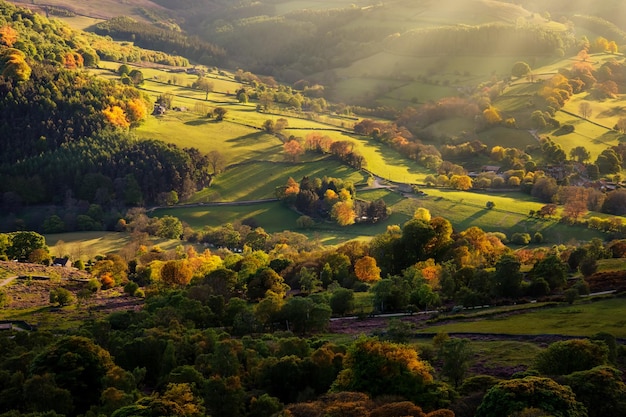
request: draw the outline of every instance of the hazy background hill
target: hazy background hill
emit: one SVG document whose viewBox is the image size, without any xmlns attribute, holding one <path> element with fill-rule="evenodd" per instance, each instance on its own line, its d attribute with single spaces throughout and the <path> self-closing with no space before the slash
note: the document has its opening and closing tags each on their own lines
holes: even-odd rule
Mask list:
<svg viewBox="0 0 626 417">
<path fill-rule="evenodd" d="M 577 52 L 578 42 L 583 36 L 592 39 L 601 36 L 616 41 L 618 45 L 626 45 L 626 34 L 623 30 L 626 18 L 620 11 L 620 3 L 614 0 L 592 2 L 553 1 L 549 2 L 472 0 L 457 1 L 401 0 L 381 3 L 372 1 L 283 1 L 277 0 L 232 2 L 221 0 L 144 0 L 84 2 L 73 0 L 49 0 L 46 4 L 55 6 L 51 13 L 64 9 L 81 15 L 104 19 L 127 15 L 138 23 L 126 21 L 125 25 L 100 24 L 90 28 L 118 39 L 136 42 L 140 46 L 151 48 L 154 42 L 145 41 L 145 33 L 159 29 L 158 39 L 179 39 L 167 51 L 182 54 L 200 63 L 235 68 L 271 76 L 286 83 L 324 84 L 328 100 L 353 104 L 404 106 L 452 95 L 460 89 L 495 76 L 508 77 L 512 64 L 522 58 L 535 68 Z M 186 42 L 194 44 L 194 51 L 190 51 Z M 82 20 L 83 25 L 96 22 Z"/>
</svg>

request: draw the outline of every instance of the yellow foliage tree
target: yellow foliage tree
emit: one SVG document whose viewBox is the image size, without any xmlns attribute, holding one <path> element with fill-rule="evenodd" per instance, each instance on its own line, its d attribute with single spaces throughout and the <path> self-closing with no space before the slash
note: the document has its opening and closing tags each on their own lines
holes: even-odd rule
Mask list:
<svg viewBox="0 0 626 417">
<path fill-rule="evenodd" d="M 146 118 L 148 113 L 146 103 L 142 100 L 137 98 L 129 101 L 126 105 L 126 116 L 131 126 L 132 125 L 136 125 L 142 121 Z"/>
<path fill-rule="evenodd" d="M 488 108 L 483 111 L 483 116 L 485 120 L 488 124 L 497 124 L 501 122 L 502 121 L 502 117 L 498 111 L 497 109 L 492 106 L 489 106 Z"/>
<path fill-rule="evenodd" d="M 25 81 L 29 79 L 31 74 L 31 69 L 25 60 L 26 56 L 22 51 L 12 48 L 8 48 L 0 53 L 0 70 L 3 76 L 6 77 L 11 78 L 17 81 Z"/>
<path fill-rule="evenodd" d="M 11 48 L 17 40 L 19 35 L 16 30 L 9 26 L 4 26 L 0 28 L 0 41 L 7 47 Z"/>
<path fill-rule="evenodd" d="M 368 256 L 364 256 L 356 261 L 354 268 L 356 277 L 361 281 L 366 282 L 375 282 L 380 280 L 380 275 L 381 269 L 377 265 L 375 258 Z"/>
<path fill-rule="evenodd" d="M 127 128 L 130 126 L 130 122 L 126 119 L 126 114 L 121 107 L 116 105 L 112 105 L 102 111 L 107 121 L 111 124 L 118 127 Z"/>
<path fill-rule="evenodd" d="M 193 275 L 193 270 L 191 269 L 187 260 L 171 260 L 173 261 L 168 261 L 162 266 L 160 274 L 161 274 L 161 279 L 164 284 L 174 287 L 179 286 L 186 286 L 190 282 Z"/>
<path fill-rule="evenodd" d="M 340 201 L 334 204 L 331 210 L 331 217 L 341 226 L 345 226 L 349 225 L 354 224 L 356 215 L 354 209 L 353 200 L 347 200 L 345 201 Z"/>
<path fill-rule="evenodd" d="M 429 385 L 433 383 L 432 369 L 428 363 L 420 359 L 415 349 L 408 346 L 379 341 L 376 339 L 360 338 L 349 350 L 344 360 L 344 368 L 338 376 L 331 389 L 335 391 L 356 391 L 368 393 L 373 396 L 390 395 L 399 395 L 413 401 L 420 400 L 421 395 L 427 391 Z"/>
<path fill-rule="evenodd" d="M 324 194 L 324 200 L 330 203 L 331 203 L 338 199 L 339 198 L 337 194 L 334 190 L 328 188 Z"/>
<path fill-rule="evenodd" d="M 458 190 L 465 191 L 471 188 L 472 186 L 472 180 L 469 176 L 465 175 L 453 175 L 450 179 L 450 183 L 451 187 Z"/>
<path fill-rule="evenodd" d="M 297 195 L 300 191 L 300 187 L 298 183 L 291 177 L 289 177 L 286 187 L 285 191 L 285 195 Z"/>
<path fill-rule="evenodd" d="M 430 211 L 426 208 L 421 207 L 417 209 L 416 209 L 413 216 L 413 219 L 420 220 L 422 220 L 426 222 L 430 222 L 432 217 Z"/>
</svg>

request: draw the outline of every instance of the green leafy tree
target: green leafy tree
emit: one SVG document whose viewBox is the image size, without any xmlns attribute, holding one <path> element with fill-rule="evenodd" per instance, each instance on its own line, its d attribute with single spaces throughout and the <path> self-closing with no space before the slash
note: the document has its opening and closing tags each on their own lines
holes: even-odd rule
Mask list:
<svg viewBox="0 0 626 417">
<path fill-rule="evenodd" d="M 473 356 L 473 350 L 471 346 L 471 342 L 467 339 L 451 338 L 443 343 L 441 347 L 439 356 L 443 362 L 442 373 L 453 383 L 455 388 L 459 387 L 468 372 L 471 360 Z"/>
<path fill-rule="evenodd" d="M 588 370 L 575 372 L 562 378 L 562 383 L 568 385 L 576 395 L 576 399 L 584 404 L 587 408 L 589 417 L 603 417 L 611 415 L 626 415 L 626 384 L 621 380 L 622 372 L 614 368 L 606 366 L 600 366 Z"/>
<path fill-rule="evenodd" d="M 181 221 L 177 218 L 173 216 L 166 215 L 159 219 L 158 224 L 157 236 L 169 239 L 180 239 L 183 233 L 183 226 Z"/>
<path fill-rule="evenodd" d="M 22 232 L 15 232 L 10 234 L 10 246 L 5 250 L 8 258 L 23 261 L 27 260 L 30 253 L 37 249 L 43 249 L 48 251 L 48 248 L 46 244 L 45 237 L 35 232 L 30 232 L 24 231 Z"/>
<path fill-rule="evenodd" d="M 114 369 L 115 365 L 108 351 L 102 348 L 89 339 L 77 336 L 62 337 L 61 339 L 47 347 L 33 359 L 30 368 L 30 376 L 52 374 L 57 386 L 61 389 L 68 390 L 73 398 L 74 412 L 79 415 L 85 412 L 92 406 L 99 403 L 104 386 L 104 378 L 108 372 Z"/>
<path fill-rule="evenodd" d="M 513 66 L 511 71 L 511 75 L 515 77 L 520 78 L 525 76 L 531 72 L 531 68 L 530 67 L 527 63 L 522 61 L 517 61 Z"/>
<path fill-rule="evenodd" d="M 587 417 L 587 411 L 584 405 L 576 400 L 576 396 L 569 387 L 560 385 L 552 379 L 536 377 L 527 377 L 522 379 L 516 379 L 500 382 L 489 390 L 475 413 L 475 417 L 510 416 L 517 412 L 521 412 L 528 408 L 536 408 L 553 417 Z"/>
<path fill-rule="evenodd" d="M 564 287 L 566 283 L 567 274 L 566 273 L 566 264 L 555 255 L 551 255 L 535 263 L 530 273 L 533 277 L 546 279 L 552 291 L 560 289 Z"/>
<path fill-rule="evenodd" d="M 326 303 L 317 303 L 309 297 L 305 298 L 299 297 L 292 297 L 287 301 L 282 310 L 283 316 L 288 318 L 292 330 L 301 334 L 314 331 L 323 331 L 327 328 L 331 315 L 331 309 Z"/>
<path fill-rule="evenodd" d="M 575 339 L 571 340 L 563 341 L 553 343 L 538 355 L 536 359 L 535 367 L 544 375 L 566 375 L 571 373 L 590 369 L 594 367 L 606 364 L 608 360 L 608 349 L 606 344 L 583 339 Z"/>
<path fill-rule="evenodd" d="M 522 279 L 523 277 L 520 271 L 521 265 L 520 261 L 515 257 L 510 255 L 506 255 L 501 257 L 496 266 L 496 270 L 494 276 L 494 289 L 497 295 L 508 297 L 517 297 L 520 293 Z"/>
<path fill-rule="evenodd" d="M 355 302 L 354 297 L 354 293 L 352 290 L 344 288 L 338 288 L 334 291 L 333 291 L 330 297 L 330 306 L 332 310 L 333 314 L 337 315 L 342 316 L 353 311 Z"/>
<path fill-rule="evenodd" d="M 74 295 L 68 290 L 62 287 L 56 287 L 50 291 L 49 298 L 51 304 L 58 303 L 59 307 L 63 307 L 72 304 L 75 300 Z"/>
</svg>

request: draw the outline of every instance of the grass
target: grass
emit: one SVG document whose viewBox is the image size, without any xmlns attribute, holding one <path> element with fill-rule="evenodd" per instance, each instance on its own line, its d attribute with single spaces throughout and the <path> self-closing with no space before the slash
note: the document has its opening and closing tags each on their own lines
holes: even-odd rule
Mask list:
<svg viewBox="0 0 626 417">
<path fill-rule="evenodd" d="M 194 201 L 219 201 L 242 201 L 260 199 L 275 198 L 275 188 L 286 185 L 289 176 L 298 181 L 305 176 L 321 178 L 325 176 L 341 178 L 345 181 L 351 181 L 356 184 L 366 182 L 366 174 L 352 169 L 331 158 L 325 158 L 295 164 L 281 161 L 255 161 L 238 165 L 217 176 L 214 184 L 208 189 L 197 195 Z"/>
<path fill-rule="evenodd" d="M 287 229 L 296 229 L 296 220 L 300 215 L 280 203 L 273 202 L 259 204 L 236 206 L 200 207 L 177 207 L 155 210 L 152 214 L 157 217 L 165 215 L 172 215 L 187 223 L 193 228 L 197 230 L 201 230 L 208 226 L 213 227 L 221 226 L 226 223 L 232 223 L 243 220 L 247 218 L 254 218 L 260 226 L 270 233 L 277 232 L 281 232 Z"/>
<path fill-rule="evenodd" d="M 626 313 L 626 304 L 622 298 L 612 298 L 593 302 L 589 301 L 581 301 L 571 305 L 563 305 L 552 308 L 530 310 L 523 314 L 518 314 L 506 317 L 484 318 L 478 321 L 470 321 L 431 326 L 420 330 L 420 332 L 465 332 L 538 335 L 543 334 L 556 334 L 585 337 L 594 335 L 599 332 L 608 332 L 619 338 L 626 337 L 626 320 L 621 319 Z"/>
<path fill-rule="evenodd" d="M 123 247 L 130 243 L 132 239 L 131 235 L 127 233 L 111 232 L 77 232 L 53 234 L 44 235 L 51 254 L 57 256 L 62 256 L 69 255 L 74 260 L 81 259 L 85 260 L 92 259 L 97 255 L 104 255 L 117 252 Z M 170 250 L 181 244 L 181 241 L 158 239 L 152 239 L 150 243 L 158 246 L 165 250 Z"/>
<path fill-rule="evenodd" d="M 440 216 L 449 219 L 456 231 L 461 231 L 473 226 L 479 227 L 487 232 L 505 232 L 509 237 L 516 232 L 533 234 L 537 232 L 541 232 L 546 243 L 558 244 L 579 241 L 588 241 L 596 237 L 603 239 L 606 235 L 598 231 L 578 226 L 569 226 L 550 219 L 528 218 L 529 211 L 539 209 L 543 204 L 533 201 L 530 196 L 518 192 L 504 193 L 493 195 L 474 192 L 464 192 L 440 189 L 424 189 L 429 196 L 400 201 L 391 208 L 396 212 L 400 212 L 411 217 L 418 207 L 427 208 L 433 216 Z M 495 208 L 491 210 L 485 208 L 487 200 L 495 203 Z"/>
</svg>

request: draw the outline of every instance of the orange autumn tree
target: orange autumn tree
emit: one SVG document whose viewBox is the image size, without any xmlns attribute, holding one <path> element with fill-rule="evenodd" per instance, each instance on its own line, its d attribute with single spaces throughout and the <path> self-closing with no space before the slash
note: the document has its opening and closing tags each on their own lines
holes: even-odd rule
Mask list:
<svg viewBox="0 0 626 417">
<path fill-rule="evenodd" d="M 286 142 L 283 146 L 287 159 L 292 162 L 296 162 L 300 156 L 304 153 L 304 150 L 300 144 L 298 140 L 293 139 Z"/>
<path fill-rule="evenodd" d="M 103 110 L 102 112 L 109 123 L 117 127 L 126 128 L 130 127 L 130 123 L 127 119 L 126 114 L 121 107 L 116 105 L 112 105 Z"/>
<path fill-rule="evenodd" d="M 355 275 L 360 281 L 365 282 L 371 283 L 380 280 L 380 275 L 381 269 L 377 265 L 375 258 L 368 256 L 364 256 L 356 261 L 354 267 Z"/>
<path fill-rule="evenodd" d="M 430 365 L 419 357 L 415 349 L 409 346 L 379 340 L 372 338 L 360 337 L 349 349 L 344 361 L 344 367 L 331 387 L 331 391 L 356 391 L 366 393 L 374 397 L 386 395 L 400 396 L 417 403 L 421 405 L 430 406 L 429 402 L 436 400 L 428 395 L 434 395 L 434 391 L 427 393 L 434 382 Z"/>
<path fill-rule="evenodd" d="M 137 98 L 135 99 L 131 99 L 126 105 L 126 117 L 131 126 L 134 126 L 138 124 L 147 117 L 148 112 L 146 104 L 142 99 Z"/>
<path fill-rule="evenodd" d="M 19 35 L 16 30 L 9 26 L 4 26 L 0 28 L 0 42 L 9 48 L 12 47 L 17 40 Z"/>
<path fill-rule="evenodd" d="M 190 283 L 194 271 L 191 269 L 187 260 L 173 260 L 165 262 L 161 269 L 161 279 L 164 284 L 171 287 L 183 287 Z"/>
</svg>

